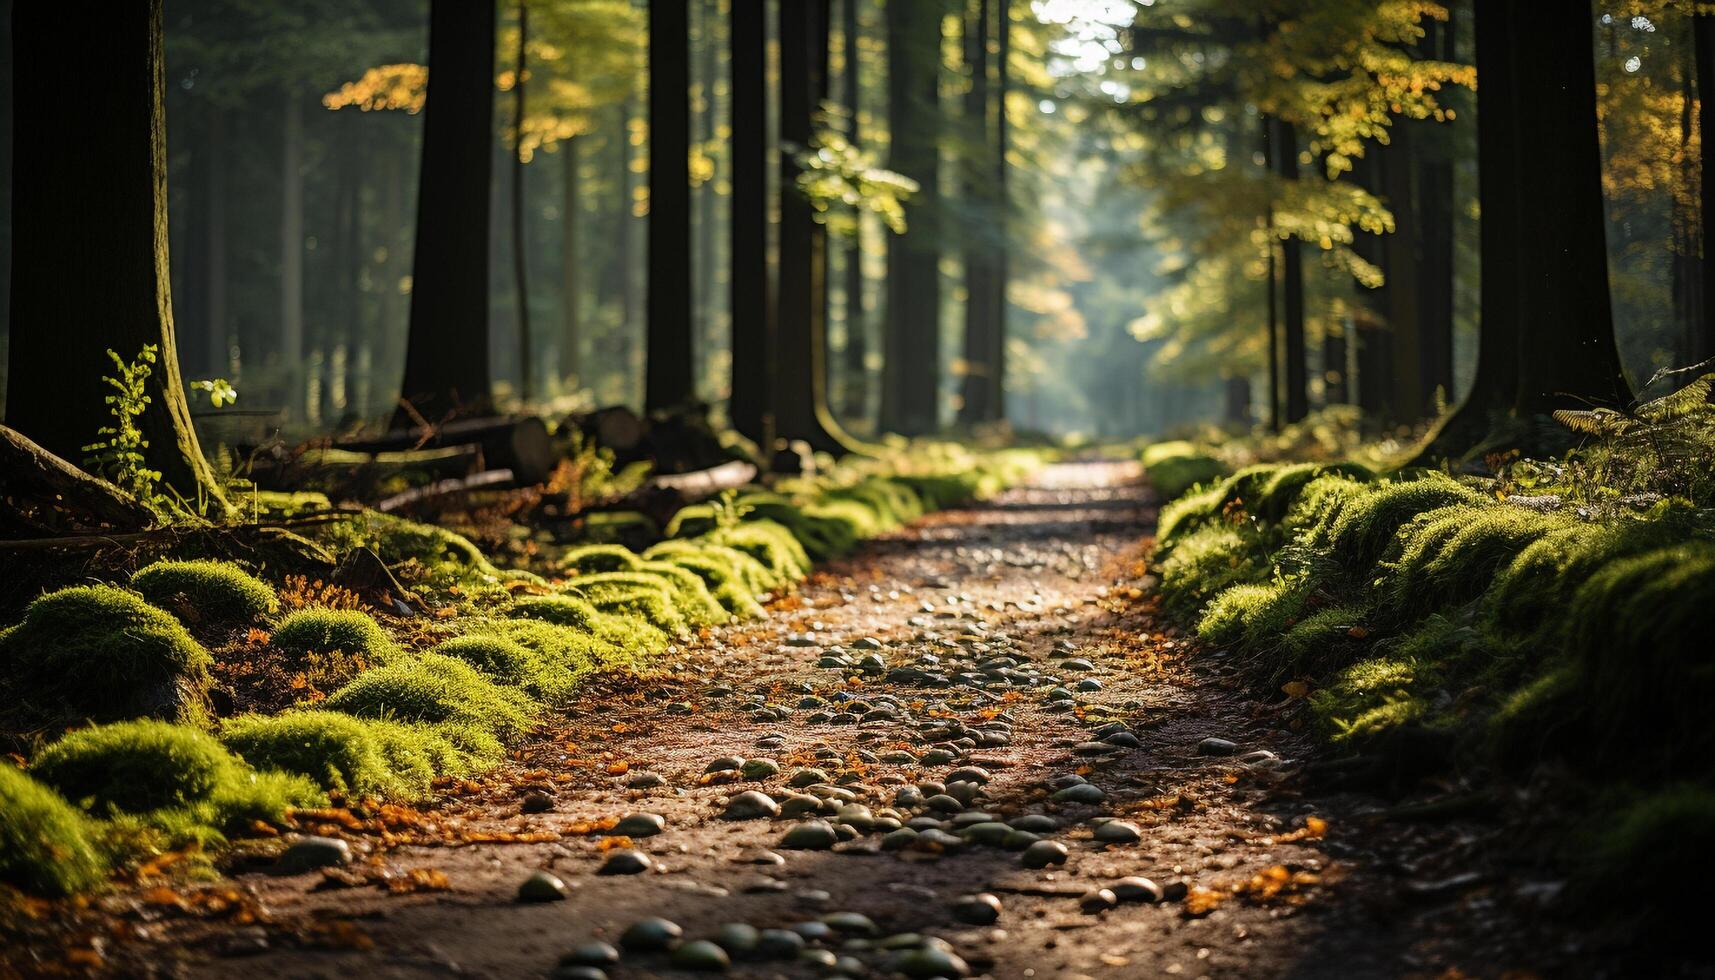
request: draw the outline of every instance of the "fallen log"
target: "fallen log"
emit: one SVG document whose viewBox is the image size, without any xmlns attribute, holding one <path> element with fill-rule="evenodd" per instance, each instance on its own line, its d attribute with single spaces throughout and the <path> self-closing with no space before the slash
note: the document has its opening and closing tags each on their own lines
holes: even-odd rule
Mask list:
<svg viewBox="0 0 1715 980">
<path fill-rule="evenodd" d="M 519 484 L 530 485 L 545 481 L 559 461 L 560 455 L 542 420 L 534 416 L 459 419 L 442 424 L 393 431 L 373 438 L 341 440 L 334 442 L 331 448 L 372 454 L 439 449 L 469 444 L 481 447 L 481 469 L 510 469 Z"/>
<path fill-rule="evenodd" d="M 45 449 L 15 430 L 0 424 L 0 536 L 11 538 L 44 536 L 58 532 L 98 530 L 102 528 L 137 529 L 157 522 L 155 513 L 115 485 L 91 475 Z"/>
<path fill-rule="evenodd" d="M 477 490 L 505 486 L 516 482 L 513 472 L 507 469 L 496 469 L 470 475 L 462 478 L 441 480 L 431 484 L 397 493 L 378 502 L 374 509 L 384 512 L 393 512 L 420 502 Z"/>
</svg>

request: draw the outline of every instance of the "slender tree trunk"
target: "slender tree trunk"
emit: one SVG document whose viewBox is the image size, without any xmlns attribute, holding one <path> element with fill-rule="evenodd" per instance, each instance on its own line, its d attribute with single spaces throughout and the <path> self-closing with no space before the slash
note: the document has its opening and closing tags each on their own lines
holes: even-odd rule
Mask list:
<svg viewBox="0 0 1715 980">
<path fill-rule="evenodd" d="M 1421 242 L 1421 287 L 1419 388 L 1422 396 L 1414 420 L 1432 416 L 1437 410 L 1436 391 L 1449 400 L 1454 394 L 1455 219 L 1453 134 L 1447 124 L 1424 120 L 1405 123 L 1415 129 L 1418 143 L 1428 149 L 1419 156 L 1418 216 Z M 1428 35 L 1423 43 L 1426 56 L 1453 62 L 1457 56 L 1452 12 L 1447 23 L 1427 22 Z"/>
<path fill-rule="evenodd" d="M 1411 126 L 1396 126 L 1392 144 L 1378 152 L 1383 196 L 1396 217 L 1398 231 L 1381 238 L 1387 280 L 1385 309 L 1392 361 L 1387 416 L 1389 423 L 1408 425 L 1417 421 L 1427 400 L 1420 387 L 1423 292 L 1424 257 L 1420 249 L 1423 230 L 1414 192 L 1414 172 L 1417 168 L 1417 133 Z"/>
<path fill-rule="evenodd" d="M 736 430 L 769 451 L 775 431 L 772 410 L 775 349 L 775 318 L 768 260 L 767 83 L 765 0 L 733 0 L 730 23 L 732 131 L 730 146 L 732 168 L 730 239 L 731 390 L 727 415 Z"/>
<path fill-rule="evenodd" d="M 941 0 L 914 0 L 887 4 L 889 66 L 890 168 L 918 182 L 920 190 L 911 202 L 908 232 L 888 240 L 887 299 L 884 373 L 880 412 L 882 430 L 917 436 L 938 429 L 940 360 L 939 177 Z"/>
<path fill-rule="evenodd" d="M 843 413 L 849 420 L 866 416 L 868 403 L 868 326 L 865 305 L 865 279 L 863 265 L 864 220 L 862 210 L 854 207 L 854 226 L 844 254 L 846 343 L 843 351 L 844 383 Z M 862 134 L 860 122 L 861 78 L 859 0 L 842 0 L 844 65 L 843 100 L 849 113 L 847 138 L 853 147 L 862 147 Z"/>
<path fill-rule="evenodd" d="M 1007 420 L 1006 395 L 1010 260 L 1009 254 L 1011 205 L 1007 156 L 1010 139 L 1007 111 L 1007 96 L 1010 86 L 1009 62 L 1011 47 L 1011 0 L 993 0 L 996 4 L 996 24 L 995 155 L 995 228 L 997 232 L 991 255 L 991 286 L 995 294 L 990 304 L 993 324 L 990 334 L 991 417 L 997 421 Z"/>
<path fill-rule="evenodd" d="M 1284 362 L 1284 418 L 1287 423 L 1301 421 L 1308 413 L 1307 369 L 1302 248 L 1298 238 L 1289 236 L 1281 241 L 1283 286 L 1282 291 L 1282 355 Z M 1299 178 L 1298 147 L 1295 129 L 1291 124 L 1276 119 L 1277 141 L 1275 163 L 1279 175 L 1288 181 Z"/>
<path fill-rule="evenodd" d="M 340 272 L 343 288 L 346 354 L 344 368 L 344 411 L 360 418 L 368 414 L 370 401 L 368 365 L 371 332 L 366 328 L 362 269 L 367 251 L 365 247 L 363 193 L 364 176 L 371 168 L 367 141 L 348 136 L 342 148 L 350 160 L 351 173 L 348 185 L 347 221 L 343 230 L 345 254 L 349 257 Z M 349 112 L 341 114 L 347 129 L 354 129 L 360 117 Z"/>
<path fill-rule="evenodd" d="M 213 165 L 206 172 L 207 209 L 205 223 L 205 295 L 204 300 L 206 351 L 205 370 L 213 377 L 225 377 L 230 371 L 231 326 L 229 320 L 227 281 L 227 171 L 229 160 L 226 136 L 227 118 L 224 110 L 216 108 L 211 111 L 208 142 L 205 153 Z"/>
<path fill-rule="evenodd" d="M 578 231 L 581 226 L 580 174 L 580 137 L 572 136 L 562 142 L 561 288 L 562 292 L 562 332 L 559 350 L 558 374 L 562 381 L 577 378 L 582 385 L 581 345 L 582 338 L 580 292 L 583 278 L 578 247 Z"/>
<path fill-rule="evenodd" d="M 513 94 L 513 120 L 514 138 L 512 158 L 513 170 L 511 210 L 517 317 L 520 394 L 525 401 L 533 399 L 535 392 L 534 378 L 537 372 L 532 344 L 528 279 L 528 229 L 526 203 L 526 157 L 523 143 L 527 104 L 526 76 L 527 72 L 528 6 L 526 0 L 519 0 L 517 13 L 518 27 Z"/>
<path fill-rule="evenodd" d="M 14 9 L 14 186 L 30 189 L 13 197 L 14 239 L 30 246 L 12 251 L 7 423 L 66 460 L 80 461 L 102 427 L 113 423 L 103 377 L 114 374 L 107 350 L 131 361 L 145 345 L 157 345 L 160 353 L 148 386 L 151 401 L 138 420 L 148 444 L 147 463 L 187 500 L 207 499 L 218 513 L 226 506 L 191 424 L 175 341 L 168 260 L 162 0 L 142 0 L 102 10 L 99 17 L 72 5 L 21 2 Z M 65 52 L 75 50 L 101 70 L 65 72 Z"/>
<path fill-rule="evenodd" d="M 1348 342 L 1346 324 L 1341 319 L 1330 317 L 1323 339 L 1322 360 L 1324 392 L 1323 403 L 1327 405 L 1347 404 L 1352 400 L 1347 372 Z"/>
<path fill-rule="evenodd" d="M 990 0 L 972 0 L 964 12 L 964 60 L 970 83 L 964 98 L 963 138 L 966 149 L 962 163 L 962 189 L 967 217 L 962 235 L 966 293 L 963 345 L 964 372 L 958 421 L 968 428 L 992 419 L 992 381 L 989 354 L 993 346 L 989 336 L 993 326 L 990 256 L 987 240 L 991 227 L 990 196 L 993 169 L 987 156 L 990 148 L 988 58 Z"/>
<path fill-rule="evenodd" d="M 1702 303 L 1702 311 L 1690 345 L 1690 363 L 1698 363 L 1715 356 L 1715 234 L 1710 230 L 1715 228 L 1715 14 L 1704 12 L 1694 16 L 1693 21 L 1700 142 L 1700 207 L 1699 218 L 1701 263 L 1699 268 Z"/>
<path fill-rule="evenodd" d="M 306 379 L 302 367 L 305 361 L 304 282 L 304 185 L 302 156 L 303 138 L 303 118 L 302 97 L 289 89 L 285 96 L 282 160 L 280 243 L 280 360 L 288 385 L 285 403 L 289 411 L 301 413 L 308 411 Z"/>
<path fill-rule="evenodd" d="M 694 394 L 690 180 L 689 29 L 687 0 L 649 0 L 649 178 L 648 301 L 645 396 L 646 412 L 662 411 L 689 404 Z"/>
<path fill-rule="evenodd" d="M 805 440 L 814 450 L 841 453 L 846 451 L 826 411 L 826 229 L 815 220 L 811 203 L 796 184 L 802 171 L 795 153 L 781 153 L 777 362 L 774 380 L 775 412 L 779 438 Z M 829 38 L 829 0 L 805 0 L 780 7 L 780 134 L 783 144 L 807 148 L 813 136 L 813 113 L 826 87 L 826 54 Z"/>
<path fill-rule="evenodd" d="M 696 277 L 695 312 L 697 362 L 695 366 L 697 383 L 707 378 L 709 360 L 720 345 L 716 330 L 716 291 L 718 283 L 715 249 L 716 187 L 718 183 L 716 84 L 717 63 L 716 26 L 719 20 L 715 4 L 698 5 L 700 47 L 698 51 L 700 104 L 693 116 L 698 144 L 711 163 L 711 173 L 695 192 L 695 250 L 692 261 Z"/>
<path fill-rule="evenodd" d="M 490 181 L 492 177 L 495 38 L 495 0 L 430 0 L 430 73 L 423 136 L 411 308 L 401 400 L 432 423 L 452 415 L 486 413 L 492 404 L 488 334 L 489 304 Z M 395 428 L 410 427 L 417 417 L 403 405 L 392 420 Z"/>
</svg>

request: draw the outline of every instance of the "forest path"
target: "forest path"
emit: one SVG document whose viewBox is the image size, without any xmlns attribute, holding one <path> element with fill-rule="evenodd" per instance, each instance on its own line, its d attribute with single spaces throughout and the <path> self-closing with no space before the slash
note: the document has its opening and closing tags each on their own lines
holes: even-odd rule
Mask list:
<svg viewBox="0 0 1715 980">
<path fill-rule="evenodd" d="M 1305 743 L 1289 730 L 1290 701 L 1257 702 L 1231 674 L 1190 664 L 1184 642 L 1158 624 L 1143 562 L 1154 511 L 1135 465 L 1104 462 L 1058 465 L 990 503 L 935 515 L 822 570 L 768 619 L 691 645 L 661 676 L 594 684 L 501 774 L 422 814 L 394 814 L 391 834 L 345 828 L 359 859 L 336 876 L 239 874 L 232 881 L 265 911 L 263 924 L 238 928 L 214 915 L 162 921 L 153 944 L 121 944 L 155 968 L 190 976 L 390 977 L 548 975 L 563 955 L 594 938 L 615 944 L 634 921 L 660 915 L 683 926 L 685 940 L 710 938 L 727 922 L 780 929 L 851 911 L 876 924 L 833 918 L 834 933 L 798 959 L 735 958 L 730 973 L 749 977 L 955 973 L 940 953 L 883 950 L 901 932 L 941 936 L 974 973 L 1003 977 L 1404 975 L 1430 966 L 1408 949 L 1422 938 L 1343 833 L 1352 803 L 1302 797 L 1289 774 Z M 828 850 L 784 849 L 782 838 L 805 818 L 720 820 L 729 797 L 751 789 L 785 801 L 789 776 L 815 766 L 879 817 L 903 788 L 971 765 L 993 776 L 971 807 L 1003 821 L 1040 813 L 1059 825 L 1042 836 L 1067 848 L 1065 864 L 1029 870 L 1016 850 L 923 837 L 904 850 L 881 849 L 882 833 L 856 836 Z M 664 831 L 633 842 L 653 867 L 639 874 L 597 874 L 616 849 L 600 821 L 645 813 L 664 817 Z M 1168 899 L 1084 912 L 1081 901 L 1128 876 L 1145 876 L 1167 889 Z M 782 771 L 756 782 L 703 774 L 720 756 L 773 760 Z M 668 954 L 628 952 L 606 972 L 616 978 L 675 974 Z M 518 886 L 541 868 L 566 882 L 566 901 L 517 902 Z M 961 923 L 956 901 L 978 891 L 998 896 L 1002 911 L 991 925 Z M 1052 800 L 1047 794 L 1080 773 L 1103 792 L 1099 803 Z M 899 817 L 939 815 L 950 832 L 971 819 L 911 800 Z M 882 672 L 819 666 L 839 645 L 851 662 L 878 655 Z M 521 813 L 526 796 L 544 788 L 553 798 L 550 812 Z M 1093 817 L 1134 824 L 1108 831 L 1118 843 L 1095 842 Z M 1132 736 L 1096 744 L 1093 733 L 1111 719 Z M 1231 755 L 1212 755 L 1202 741 L 1213 736 L 1237 745 Z M 1468 934 L 1460 958 L 1484 955 Z"/>
</svg>

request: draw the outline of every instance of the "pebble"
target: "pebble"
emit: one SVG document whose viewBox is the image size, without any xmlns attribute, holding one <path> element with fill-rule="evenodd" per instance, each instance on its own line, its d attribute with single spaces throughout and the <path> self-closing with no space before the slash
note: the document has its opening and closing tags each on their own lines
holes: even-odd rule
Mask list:
<svg viewBox="0 0 1715 980">
<path fill-rule="evenodd" d="M 961 922 L 976 925 L 990 925 L 997 921 L 1002 909 L 999 899 L 991 893 L 980 893 L 962 897 L 953 904 L 951 911 L 954 918 Z"/>
<path fill-rule="evenodd" d="M 1009 825 L 1018 830 L 1039 834 L 1050 833 L 1060 828 L 1060 822 L 1056 818 L 1043 814 L 1029 814 L 1009 821 Z"/>
<path fill-rule="evenodd" d="M 1082 804 L 1097 804 L 1106 799 L 1106 795 L 1100 788 L 1088 783 L 1080 783 L 1055 792 L 1052 797 L 1055 801 Z"/>
<path fill-rule="evenodd" d="M 804 768 L 794 772 L 788 781 L 788 785 L 797 788 L 803 788 L 817 784 L 830 782 L 831 778 L 826 771 L 816 768 Z"/>
<path fill-rule="evenodd" d="M 747 791 L 736 796 L 730 801 L 722 815 L 722 819 L 733 821 L 772 818 L 780 815 L 781 807 L 769 795 L 756 791 Z"/>
<path fill-rule="evenodd" d="M 1119 901 L 1126 902 L 1158 903 L 1163 900 L 1163 889 L 1150 879 L 1142 877 L 1126 877 L 1112 883 L 1111 890 Z"/>
<path fill-rule="evenodd" d="M 663 918 L 652 917 L 637 921 L 625 930 L 620 939 L 620 947 L 630 951 L 646 952 L 668 949 L 683 936 L 683 930 L 679 925 Z"/>
<path fill-rule="evenodd" d="M 779 765 L 771 760 L 765 759 L 753 759 L 745 761 L 739 770 L 743 779 L 756 781 L 765 780 L 778 774 L 780 770 Z"/>
<path fill-rule="evenodd" d="M 1068 857 L 1068 850 L 1064 845 L 1053 841 L 1042 840 L 1034 843 L 1024 850 L 1020 860 L 1025 868 L 1039 869 L 1052 865 L 1064 864 Z"/>
<path fill-rule="evenodd" d="M 662 832 L 665 825 L 665 818 L 659 814 L 649 813 L 637 813 L 628 815 L 620 820 L 609 833 L 613 835 L 640 838 L 653 836 Z"/>
<path fill-rule="evenodd" d="M 584 965 L 561 965 L 549 973 L 549 980 L 608 980 L 608 974 L 599 967 Z"/>
<path fill-rule="evenodd" d="M 932 946 L 909 951 L 900 958 L 897 964 L 897 970 L 909 977 L 924 980 L 939 977 L 961 977 L 969 975 L 971 969 L 964 960 L 951 951 Z"/>
<path fill-rule="evenodd" d="M 334 838 L 315 836 L 306 836 L 293 843 L 278 857 L 272 872 L 279 875 L 294 875 L 321 868 L 348 865 L 353 859 L 351 848 L 346 841 Z"/>
<path fill-rule="evenodd" d="M 721 972 L 730 968 L 731 960 L 726 950 L 716 943 L 706 940 L 695 940 L 681 945 L 674 949 L 671 956 L 671 963 L 675 968 L 692 971 L 707 972 Z"/>
<path fill-rule="evenodd" d="M 742 758 L 737 756 L 724 756 L 711 761 L 705 768 L 704 773 L 707 774 L 740 770 L 746 761 Z"/>
<path fill-rule="evenodd" d="M 540 791 L 534 791 L 525 795 L 520 802 L 520 812 L 524 814 L 538 814 L 552 811 L 556 805 L 553 797 Z"/>
<path fill-rule="evenodd" d="M 1115 891 L 1105 888 L 1088 891 L 1079 900 L 1081 910 L 1090 914 L 1099 913 L 1114 908 L 1118 903 Z"/>
<path fill-rule="evenodd" d="M 949 784 L 959 782 L 973 783 L 979 785 L 985 785 L 991 780 L 991 775 L 987 770 L 977 766 L 966 766 L 954 770 L 948 774 L 946 780 Z"/>
<path fill-rule="evenodd" d="M 1208 756 L 1231 756 L 1237 752 L 1238 747 L 1236 743 L 1226 739 L 1215 737 L 1210 737 L 1202 740 L 1198 743 L 1197 750 L 1198 754 Z"/>
<path fill-rule="evenodd" d="M 1095 829 L 1093 836 L 1096 841 L 1105 844 L 1130 844 L 1139 842 L 1142 838 L 1141 829 L 1135 824 L 1123 821 L 1111 820 L 1102 824 Z"/>
<path fill-rule="evenodd" d="M 633 789 L 643 789 L 654 788 L 666 785 L 667 780 L 658 773 L 644 772 L 631 776 L 626 782 L 627 787 Z"/>
<path fill-rule="evenodd" d="M 833 913 L 823 917 L 821 921 L 834 930 L 843 934 L 866 936 L 873 936 L 879 931 L 875 923 L 866 915 L 850 911 Z"/>
<path fill-rule="evenodd" d="M 824 821 L 815 820 L 801 823 L 794 827 L 784 835 L 779 846 L 786 849 L 801 850 L 824 850 L 832 847 L 840 839 L 832 826 Z"/>
<path fill-rule="evenodd" d="M 596 940 L 581 944 L 561 958 L 560 966 L 588 966 L 603 967 L 619 963 L 619 952 L 615 947 L 603 941 Z"/>
<path fill-rule="evenodd" d="M 570 889 L 560 878 L 546 871 L 539 870 L 532 873 L 517 889 L 517 898 L 519 902 L 532 903 L 562 901 L 569 897 Z"/>
</svg>

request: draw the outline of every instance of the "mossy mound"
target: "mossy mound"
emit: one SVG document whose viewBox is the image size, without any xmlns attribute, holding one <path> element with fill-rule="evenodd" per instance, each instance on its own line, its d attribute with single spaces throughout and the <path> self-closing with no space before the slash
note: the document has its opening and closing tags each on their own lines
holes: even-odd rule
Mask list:
<svg viewBox="0 0 1715 980">
<path fill-rule="evenodd" d="M 31 774 L 70 800 L 104 819 L 132 818 L 131 824 L 165 832 L 171 842 L 216 840 L 227 830 L 252 826 L 256 821 L 278 823 L 290 807 L 322 802 L 322 795 L 304 779 L 275 772 L 255 772 L 213 737 L 201 731 L 160 721 L 140 720 L 77 730 L 44 749 L 32 763 Z"/>
<path fill-rule="evenodd" d="M 1204 603 L 1233 586 L 1261 582 L 1271 577 L 1272 566 L 1254 531 L 1245 526 L 1210 525 L 1181 538 L 1158 566 L 1163 592 L 1172 608 L 1188 615 L 1197 612 Z"/>
<path fill-rule="evenodd" d="M 642 560 L 628 548 L 615 544 L 591 544 L 572 549 L 566 552 L 560 563 L 561 570 L 567 574 L 574 575 L 614 572 L 635 571 L 639 569 Z"/>
<path fill-rule="evenodd" d="M 557 626 L 581 630 L 609 648 L 630 657 L 638 657 L 663 650 L 672 642 L 668 633 L 639 616 L 612 614 L 599 609 L 585 597 L 571 595 L 526 596 L 515 601 L 506 611 L 509 616 L 546 622 Z"/>
<path fill-rule="evenodd" d="M 497 684 L 521 689 L 539 699 L 558 699 L 575 686 L 576 676 L 547 662 L 535 650 L 501 636 L 468 634 L 442 642 L 433 649 L 433 653 L 468 663 L 484 676 Z"/>
<path fill-rule="evenodd" d="M 0 763 L 0 882 L 28 892 L 52 896 L 70 895 L 97 887 L 105 877 L 107 862 L 95 843 L 96 833 L 83 813 L 47 787 L 7 763 Z"/>
<path fill-rule="evenodd" d="M 1379 486 L 1372 491 L 1347 502 L 1328 533 L 1328 544 L 1332 557 L 1350 574 L 1362 576 L 1381 559 L 1402 527 L 1419 514 L 1455 505 L 1481 505 L 1489 502 L 1487 498 L 1441 474 L 1429 474 L 1422 477 Z"/>
<path fill-rule="evenodd" d="M 1229 468 L 1221 461 L 1200 451 L 1191 443 L 1184 440 L 1153 444 L 1144 450 L 1141 457 L 1146 476 L 1162 499 L 1171 500 L 1180 497 L 1193 488 L 1222 478 L 1229 473 Z"/>
<path fill-rule="evenodd" d="M 466 662 L 434 654 L 425 654 L 365 672 L 322 702 L 323 708 L 365 718 L 429 724 L 446 723 L 465 725 L 505 741 L 516 737 L 531 727 L 536 706 L 523 693 L 495 684 Z"/>
<path fill-rule="evenodd" d="M 586 600 L 599 611 L 616 615 L 636 617 L 669 636 L 689 630 L 689 621 L 676 605 L 674 588 L 670 582 L 662 578 L 641 573 L 603 573 L 570 579 L 561 586 L 566 592 Z"/>
<path fill-rule="evenodd" d="M 673 562 L 643 562 L 636 574 L 652 575 L 667 581 L 672 590 L 674 604 L 692 626 L 718 625 L 730 621 L 731 615 L 715 597 L 704 579 L 691 570 Z"/>
<path fill-rule="evenodd" d="M 99 722 L 148 717 L 199 723 L 205 719 L 211 657 L 173 616 L 151 605 L 135 593 L 105 585 L 68 588 L 39 597 L 30 604 L 21 623 L 0 633 L 0 674 L 22 727 L 85 719 Z"/>
<path fill-rule="evenodd" d="M 447 729 L 360 718 L 333 711 L 294 711 L 277 716 L 244 715 L 224 722 L 219 736 L 225 745 L 254 766 L 301 775 L 327 791 L 351 798 L 418 800 L 428 796 L 434 779 L 440 775 L 476 775 L 499 761 L 502 751 L 497 742 L 484 747 L 467 738 L 463 744 L 483 750 L 479 755 L 449 739 Z"/>
<path fill-rule="evenodd" d="M 536 619 L 509 619 L 472 617 L 459 624 L 466 637 L 494 637 L 520 646 L 534 654 L 548 670 L 568 676 L 574 682 L 589 673 L 608 665 L 624 661 L 627 655 L 620 648 L 581 628 L 560 625 Z"/>
<path fill-rule="evenodd" d="M 811 563 L 803 547 L 787 528 L 775 522 L 766 520 L 749 520 L 733 526 L 717 528 L 702 536 L 701 540 L 714 545 L 733 548 L 752 557 L 766 569 L 770 577 L 769 589 L 779 589 L 801 580 L 808 575 Z"/>
<path fill-rule="evenodd" d="M 909 486 L 891 479 L 872 477 L 847 486 L 831 488 L 822 495 L 825 501 L 853 500 L 862 503 L 875 515 L 878 525 L 884 529 L 897 527 L 921 517 L 925 514 L 924 502 Z"/>
<path fill-rule="evenodd" d="M 250 623 L 278 609 L 278 596 L 272 587 L 231 563 L 208 560 L 175 561 L 163 560 L 142 568 L 132 576 L 131 584 L 149 603 L 173 612 L 183 621 L 193 625 L 204 622 L 218 625 Z"/>
<path fill-rule="evenodd" d="M 1383 565 L 1384 612 L 1404 623 L 1411 623 L 1436 610 L 1462 605 L 1485 593 L 1499 571 L 1531 544 L 1566 524 L 1568 520 L 1495 503 L 1481 506 L 1456 505 L 1423 513 L 1403 527 L 1394 546 L 1399 552 L 1398 560 Z"/>
<path fill-rule="evenodd" d="M 735 619 L 742 620 L 761 618 L 765 612 L 743 576 L 728 558 L 710 549 L 687 547 L 681 550 L 668 550 L 659 554 L 663 556 L 649 564 L 669 563 L 698 577 L 715 600 Z"/>
<path fill-rule="evenodd" d="M 671 539 L 657 543 L 645 552 L 643 558 L 652 561 L 669 560 L 702 574 L 712 589 L 718 584 L 697 568 L 707 561 L 717 562 L 725 566 L 746 591 L 758 599 L 778 586 L 777 577 L 761 562 L 751 555 L 737 549 L 712 543 L 704 539 L 689 540 Z M 697 561 L 691 564 L 679 559 L 693 558 Z"/>
<path fill-rule="evenodd" d="M 338 652 L 360 658 L 369 666 L 384 663 L 397 653 L 397 647 L 378 623 L 366 613 L 356 610 L 309 608 L 289 614 L 272 633 L 272 644 L 295 657 L 302 658 L 310 654 L 330 654 Z"/>
</svg>

